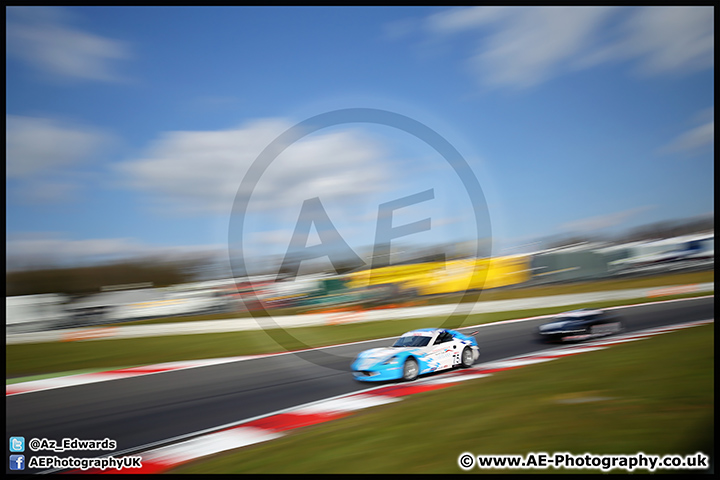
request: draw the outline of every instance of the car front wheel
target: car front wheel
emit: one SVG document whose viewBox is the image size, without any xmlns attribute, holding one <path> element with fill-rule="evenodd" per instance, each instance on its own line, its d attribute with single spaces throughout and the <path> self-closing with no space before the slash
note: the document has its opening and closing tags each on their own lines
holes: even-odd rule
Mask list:
<svg viewBox="0 0 720 480">
<path fill-rule="evenodd" d="M 465 347 L 461 355 L 461 367 L 463 368 L 467 368 L 471 366 L 473 364 L 474 360 L 472 349 L 468 347 Z"/>
<path fill-rule="evenodd" d="M 419 369 L 417 361 L 413 358 L 409 357 L 405 362 L 403 369 L 403 381 L 412 381 L 417 378 L 419 373 Z"/>
</svg>

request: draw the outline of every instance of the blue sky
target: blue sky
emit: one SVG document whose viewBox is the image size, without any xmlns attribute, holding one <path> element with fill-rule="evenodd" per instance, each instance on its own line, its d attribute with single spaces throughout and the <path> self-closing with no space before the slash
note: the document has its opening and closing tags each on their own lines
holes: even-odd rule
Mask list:
<svg viewBox="0 0 720 480">
<path fill-rule="evenodd" d="M 226 255 L 235 195 L 251 164 L 278 135 L 308 118 L 338 109 L 369 108 L 394 112 L 425 125 L 448 141 L 466 160 L 483 190 L 495 254 L 514 253 L 540 238 L 558 234 L 611 234 L 652 222 L 714 214 L 714 11 L 713 7 L 617 8 L 411 8 L 79 7 L 65 8 L 7 7 L 6 12 L 6 254 L 8 266 L 129 255 L 217 252 Z M 373 244 L 379 204 L 430 189 L 435 198 L 393 212 L 395 227 L 430 218 L 433 228 L 394 240 L 399 244 L 425 245 L 474 239 L 473 202 L 449 164 L 423 140 L 393 127 L 349 122 L 319 130 L 286 147 L 260 178 L 249 203 L 243 248 L 256 259 L 285 253 L 304 201 L 319 196 L 333 224 L 354 250 Z"/>
</svg>

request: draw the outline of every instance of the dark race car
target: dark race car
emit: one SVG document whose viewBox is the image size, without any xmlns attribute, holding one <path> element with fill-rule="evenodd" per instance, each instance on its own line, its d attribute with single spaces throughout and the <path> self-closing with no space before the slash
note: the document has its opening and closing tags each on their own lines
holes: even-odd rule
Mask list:
<svg viewBox="0 0 720 480">
<path fill-rule="evenodd" d="M 553 342 L 574 341 L 580 341 L 618 333 L 624 328 L 621 319 L 612 312 L 600 310 L 580 309 L 559 314 L 551 321 L 540 326 L 538 332 L 541 338 L 545 341 Z"/>
</svg>

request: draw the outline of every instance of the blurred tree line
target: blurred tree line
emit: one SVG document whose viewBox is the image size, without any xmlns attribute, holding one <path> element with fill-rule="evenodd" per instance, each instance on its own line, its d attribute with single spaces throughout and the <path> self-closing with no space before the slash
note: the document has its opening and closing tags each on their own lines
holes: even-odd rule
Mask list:
<svg viewBox="0 0 720 480">
<path fill-rule="evenodd" d="M 151 283 L 155 287 L 162 287 L 194 281 L 199 267 L 199 259 L 165 261 L 148 259 L 138 259 L 88 266 L 44 268 L 30 269 L 20 271 L 6 272 L 6 296 L 59 293 L 75 296 L 97 293 L 105 286 Z"/>
</svg>

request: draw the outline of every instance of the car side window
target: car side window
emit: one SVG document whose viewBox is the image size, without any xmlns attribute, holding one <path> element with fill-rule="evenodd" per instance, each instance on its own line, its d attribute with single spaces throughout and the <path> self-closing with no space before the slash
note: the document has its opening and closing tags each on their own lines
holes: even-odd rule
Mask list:
<svg viewBox="0 0 720 480">
<path fill-rule="evenodd" d="M 445 332 L 440 333 L 434 343 L 434 344 L 438 344 L 450 341 L 452 340 L 452 335 L 449 333 L 445 331 Z"/>
</svg>

